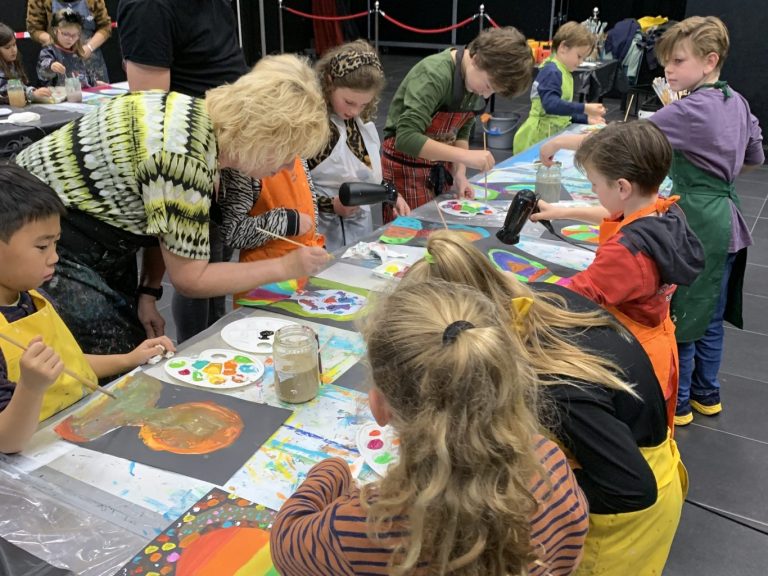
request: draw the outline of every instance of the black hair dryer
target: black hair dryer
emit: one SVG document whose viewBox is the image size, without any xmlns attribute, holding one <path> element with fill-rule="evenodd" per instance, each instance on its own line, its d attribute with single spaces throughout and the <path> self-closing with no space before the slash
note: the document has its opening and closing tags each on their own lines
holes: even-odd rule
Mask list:
<svg viewBox="0 0 768 576">
<path fill-rule="evenodd" d="M 529 217 L 538 210 L 538 202 L 539 198 L 531 189 L 523 189 L 518 192 L 512 201 L 507 213 L 503 227 L 497 231 L 496 235 L 499 240 L 505 244 L 513 245 L 518 243 L 520 239 L 520 233 Z M 549 224 L 546 220 L 541 222 L 544 223 Z"/>
<path fill-rule="evenodd" d="M 381 184 L 368 183 L 364 182 L 350 182 L 344 183 L 340 186 L 338 195 L 341 204 L 348 207 L 384 203 L 395 204 L 397 199 L 398 192 L 393 185 L 384 180 Z"/>
</svg>

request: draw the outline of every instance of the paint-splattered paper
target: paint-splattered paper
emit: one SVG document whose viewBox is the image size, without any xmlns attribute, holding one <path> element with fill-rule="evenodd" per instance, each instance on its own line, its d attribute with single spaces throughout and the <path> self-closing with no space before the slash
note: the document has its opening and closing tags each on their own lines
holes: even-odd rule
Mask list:
<svg viewBox="0 0 768 576">
<path fill-rule="evenodd" d="M 220 485 L 234 474 L 291 414 L 290 410 L 245 401 L 229 396 L 164 383 L 143 373 L 127 377 L 111 389 L 119 398 L 96 397 L 83 408 L 58 424 L 55 430 L 61 437 L 86 448 L 167 470 Z"/>
<path fill-rule="evenodd" d="M 276 512 L 219 489 L 215 488 L 203 497 L 144 548 L 130 561 L 117 572 L 116 576 L 279 576 L 272 564 L 269 547 L 269 531 Z"/>
<path fill-rule="evenodd" d="M 445 229 L 442 222 L 434 222 L 421 220 L 417 218 L 400 216 L 390 223 L 384 230 L 379 238 L 380 242 L 392 245 L 426 246 L 429 235 L 436 231 Z M 491 233 L 488 229 L 478 226 L 471 226 L 453 223 L 449 223 L 448 228 L 461 234 L 466 239 L 472 242 L 490 237 Z"/>
</svg>

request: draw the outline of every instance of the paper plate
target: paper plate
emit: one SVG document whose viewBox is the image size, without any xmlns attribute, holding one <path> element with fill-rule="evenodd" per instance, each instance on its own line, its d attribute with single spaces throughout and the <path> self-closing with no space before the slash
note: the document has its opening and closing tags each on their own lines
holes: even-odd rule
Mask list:
<svg viewBox="0 0 768 576">
<path fill-rule="evenodd" d="M 275 334 L 281 327 L 298 324 L 295 322 L 269 317 L 249 317 L 230 323 L 221 330 L 221 338 L 229 345 L 240 350 L 253 353 L 271 353 Z"/>
<path fill-rule="evenodd" d="M 478 201 L 466 199 L 453 199 L 443 201 L 439 203 L 439 208 L 449 214 L 462 217 L 487 216 L 495 215 L 497 212 L 490 205 Z"/>
<path fill-rule="evenodd" d="M 395 438 L 394 433 L 390 427 L 381 427 L 374 423 L 366 423 L 358 429 L 356 440 L 358 449 L 366 464 L 379 475 L 383 476 L 391 464 L 397 461 L 399 457 L 399 441 Z"/>
<path fill-rule="evenodd" d="M 13 111 L 9 108 L 0 108 L 0 117 L 2 117 L 10 115 Z"/>
<path fill-rule="evenodd" d="M 115 96 L 122 95 L 128 93 L 128 91 L 123 89 L 119 89 L 112 88 L 108 89 L 105 89 L 99 90 L 99 93 L 105 95 L 110 95 Z"/>
<path fill-rule="evenodd" d="M 377 276 L 382 278 L 400 280 L 411 266 L 409 263 L 398 261 L 388 261 L 372 269 L 372 273 Z"/>
<path fill-rule="evenodd" d="M 208 349 L 193 357 L 175 356 L 167 361 L 164 366 L 166 372 L 174 378 L 191 385 L 207 388 L 222 389 L 237 388 L 255 383 L 261 379 L 264 373 L 264 366 L 258 359 L 234 350 L 222 349 Z"/>
</svg>

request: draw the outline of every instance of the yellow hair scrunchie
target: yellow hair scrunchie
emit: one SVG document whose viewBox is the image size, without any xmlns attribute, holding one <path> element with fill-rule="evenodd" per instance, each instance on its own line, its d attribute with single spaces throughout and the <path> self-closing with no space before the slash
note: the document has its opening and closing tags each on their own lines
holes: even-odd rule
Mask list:
<svg viewBox="0 0 768 576">
<path fill-rule="evenodd" d="M 524 321 L 527 316 L 534 301 L 529 297 L 516 297 L 511 300 L 512 308 L 515 313 L 515 325 L 517 330 L 521 332 L 524 327 Z"/>
</svg>

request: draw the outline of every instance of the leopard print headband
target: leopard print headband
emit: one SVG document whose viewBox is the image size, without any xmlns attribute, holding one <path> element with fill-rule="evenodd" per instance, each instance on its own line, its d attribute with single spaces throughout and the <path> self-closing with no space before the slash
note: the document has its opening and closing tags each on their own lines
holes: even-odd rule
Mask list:
<svg viewBox="0 0 768 576">
<path fill-rule="evenodd" d="M 330 64 L 330 75 L 336 79 L 341 78 L 354 71 L 364 66 L 372 66 L 382 73 L 383 71 L 381 63 L 377 54 L 373 52 L 342 52 L 332 58 Z"/>
</svg>

